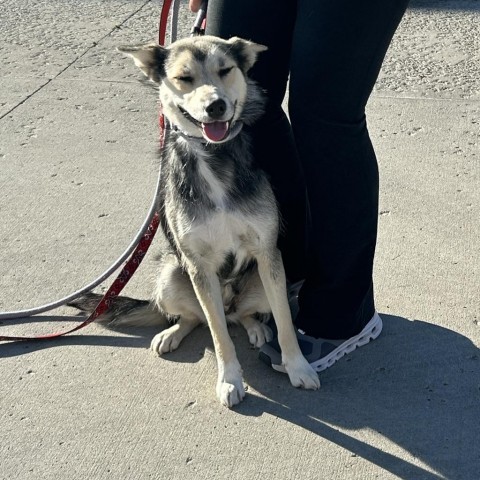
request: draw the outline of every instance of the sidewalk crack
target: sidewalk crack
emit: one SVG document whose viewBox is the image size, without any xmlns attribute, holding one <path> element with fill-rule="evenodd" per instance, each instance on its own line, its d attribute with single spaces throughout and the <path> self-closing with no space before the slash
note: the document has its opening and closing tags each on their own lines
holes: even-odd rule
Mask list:
<svg viewBox="0 0 480 480">
<path fill-rule="evenodd" d="M 70 62 L 55 75 L 47 80 L 47 81 L 38 87 L 15 105 L 5 113 L 0 116 L 0 121 L 12 113 L 19 107 L 25 103 L 40 91 L 63 74 L 66 71 L 94 48 L 98 46 L 102 41 L 124 25 L 128 21 L 148 5 L 153 0 L 146 0 L 142 5 L 113 27 L 108 33 L 104 35 L 98 40 L 92 42 L 92 44 Z"/>
</svg>

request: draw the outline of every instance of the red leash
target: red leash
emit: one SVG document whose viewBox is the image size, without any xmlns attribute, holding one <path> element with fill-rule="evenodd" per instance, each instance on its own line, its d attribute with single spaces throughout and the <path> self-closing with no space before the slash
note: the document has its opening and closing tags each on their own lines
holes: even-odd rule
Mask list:
<svg viewBox="0 0 480 480">
<path fill-rule="evenodd" d="M 171 8 L 172 0 L 164 0 L 160 16 L 159 27 L 159 35 L 158 39 L 159 45 L 164 45 L 166 36 L 166 31 L 168 22 L 168 18 L 169 14 Z"/>
<path fill-rule="evenodd" d="M 122 270 L 89 317 L 83 322 L 70 330 L 43 335 L 35 336 L 0 336 L 0 341 L 46 340 L 57 338 L 79 330 L 87 326 L 108 310 L 114 298 L 118 296 L 135 272 L 145 256 L 151 244 L 159 225 L 159 215 L 157 211 L 153 217 L 150 224 L 144 234 L 131 256 L 122 269 Z M 163 4 L 160 17 L 159 34 L 159 44 L 164 45 L 169 13 L 172 2 L 172 0 L 165 0 Z M 160 109 L 159 119 L 160 139 L 160 148 L 164 147 L 165 124 L 164 117 Z"/>
</svg>

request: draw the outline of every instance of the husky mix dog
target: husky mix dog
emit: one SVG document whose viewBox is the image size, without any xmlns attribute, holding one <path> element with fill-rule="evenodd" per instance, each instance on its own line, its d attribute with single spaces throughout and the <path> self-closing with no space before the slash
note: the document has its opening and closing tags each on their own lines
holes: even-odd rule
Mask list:
<svg viewBox="0 0 480 480">
<path fill-rule="evenodd" d="M 152 44 L 118 48 L 130 56 L 148 78 L 159 85 L 160 101 L 168 124 L 161 156 L 161 191 L 159 202 L 162 229 L 164 234 L 159 270 L 153 301 L 149 303 L 121 297 L 102 320 L 119 325 L 160 323 L 166 319 L 172 324 L 153 338 L 151 348 L 158 356 L 176 349 L 184 337 L 202 322 L 208 323 L 213 339 L 218 366 L 217 397 L 222 404 L 229 407 L 239 403 L 245 396 L 241 367 L 227 329 L 227 321 L 239 323 L 246 329 L 251 343 L 258 348 L 273 337 L 265 321 L 272 313 L 277 326 L 283 364 L 293 386 L 316 390 L 320 385 L 317 374 L 301 354 L 294 331 L 287 297 L 285 275 L 280 253 L 276 246 L 279 227 L 279 216 L 273 192 L 265 174 L 254 163 L 249 147 L 249 137 L 243 126 L 253 124 L 262 114 L 265 101 L 261 89 L 245 75 L 255 62 L 257 57 L 266 47 L 238 38 L 227 40 L 209 36 L 180 39 L 166 48 Z M 90 294 L 72 305 L 88 311 L 98 300 L 98 296 Z"/>
</svg>

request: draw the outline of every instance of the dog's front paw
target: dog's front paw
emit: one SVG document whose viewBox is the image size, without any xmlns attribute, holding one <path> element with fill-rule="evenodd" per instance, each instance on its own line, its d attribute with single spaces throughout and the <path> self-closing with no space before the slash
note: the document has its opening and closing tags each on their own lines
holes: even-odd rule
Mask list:
<svg viewBox="0 0 480 480">
<path fill-rule="evenodd" d="M 238 363 L 235 365 L 225 365 L 224 368 L 220 368 L 218 378 L 216 389 L 217 397 L 222 405 L 230 408 L 242 401 L 245 396 L 245 390 L 242 379 L 242 371 L 240 366 Z"/>
<path fill-rule="evenodd" d="M 165 330 L 164 330 L 155 336 L 152 340 L 150 350 L 155 354 L 160 356 L 166 353 L 171 352 L 176 349 L 177 349 L 183 338 L 176 325 L 175 325 Z"/>
<path fill-rule="evenodd" d="M 224 381 L 219 380 L 216 389 L 217 397 L 222 405 L 230 408 L 237 404 L 241 402 L 245 396 L 245 389 L 242 380 L 231 383 Z"/>
<path fill-rule="evenodd" d="M 284 361 L 284 365 L 292 385 L 296 387 L 307 389 L 316 390 L 320 388 L 320 381 L 318 375 L 315 371 L 302 355 L 299 356 L 289 361 Z"/>
</svg>

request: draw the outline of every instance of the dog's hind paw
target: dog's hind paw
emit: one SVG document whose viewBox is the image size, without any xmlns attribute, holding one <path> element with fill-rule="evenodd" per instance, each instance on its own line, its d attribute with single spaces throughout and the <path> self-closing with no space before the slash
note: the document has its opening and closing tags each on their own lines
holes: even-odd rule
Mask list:
<svg viewBox="0 0 480 480">
<path fill-rule="evenodd" d="M 175 325 L 155 335 L 155 336 L 152 340 L 150 349 L 156 355 L 160 356 L 166 353 L 171 352 L 177 349 L 183 338 L 177 327 Z"/>
<path fill-rule="evenodd" d="M 217 396 L 221 404 L 229 408 L 241 402 L 245 396 L 245 389 L 243 385 L 242 381 L 233 383 L 229 383 L 224 381 L 218 381 L 216 390 Z"/>
<path fill-rule="evenodd" d="M 269 326 L 264 323 L 250 316 L 238 319 L 245 329 L 246 329 L 250 342 L 254 347 L 259 348 L 267 342 L 271 341 L 273 337 L 273 333 Z"/>
<path fill-rule="evenodd" d="M 247 332 L 250 342 L 254 347 L 259 348 L 267 342 L 271 341 L 273 337 L 272 330 L 266 325 L 257 321 L 256 323 L 247 329 Z"/>
<path fill-rule="evenodd" d="M 160 356 L 165 353 L 171 352 L 177 348 L 185 337 L 200 323 L 200 320 L 194 319 L 180 318 L 176 324 L 162 331 L 153 338 L 151 344 L 151 350 L 156 354 Z"/>
<path fill-rule="evenodd" d="M 291 383 L 294 387 L 315 390 L 320 389 L 320 381 L 318 375 L 308 362 L 301 355 L 300 358 L 290 362 L 283 362 Z"/>
</svg>

